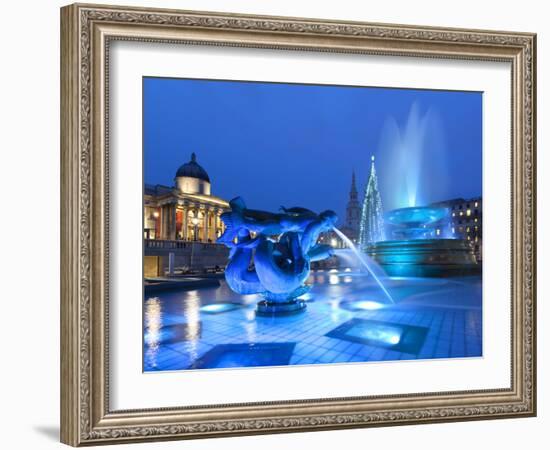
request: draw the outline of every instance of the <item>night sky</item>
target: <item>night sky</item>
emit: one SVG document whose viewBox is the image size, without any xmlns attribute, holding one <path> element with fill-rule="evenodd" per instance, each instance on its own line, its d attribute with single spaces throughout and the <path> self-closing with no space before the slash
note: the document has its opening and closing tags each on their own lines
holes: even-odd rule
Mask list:
<svg viewBox="0 0 550 450">
<path fill-rule="evenodd" d="M 276 211 L 281 206 L 302 206 L 318 212 L 330 208 L 343 215 L 349 194 L 352 169 L 356 172 L 358 188 L 361 194 L 369 176 L 371 155 L 376 156 L 376 164 L 384 210 L 408 206 L 404 186 L 412 184 L 417 187 L 416 203 L 420 205 L 451 198 L 482 195 L 482 93 L 465 92 L 269 83 L 150 78 L 144 78 L 144 179 L 146 183 L 172 186 L 176 168 L 189 160 L 192 152 L 197 153 L 197 162 L 208 171 L 212 184 L 212 194 L 227 199 L 242 195 L 249 207 Z"/>
</svg>

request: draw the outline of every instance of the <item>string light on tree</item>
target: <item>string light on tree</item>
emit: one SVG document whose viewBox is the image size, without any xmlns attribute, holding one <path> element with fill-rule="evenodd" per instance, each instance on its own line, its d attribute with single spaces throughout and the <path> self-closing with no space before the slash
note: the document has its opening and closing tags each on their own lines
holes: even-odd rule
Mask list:
<svg viewBox="0 0 550 450">
<path fill-rule="evenodd" d="M 378 182 L 374 163 L 375 159 L 373 155 L 371 158 L 371 169 L 367 185 L 365 191 L 362 208 L 359 235 L 359 246 L 363 249 L 370 244 L 385 240 L 384 224 L 383 215 L 383 210 L 381 198 L 378 188 Z"/>
</svg>

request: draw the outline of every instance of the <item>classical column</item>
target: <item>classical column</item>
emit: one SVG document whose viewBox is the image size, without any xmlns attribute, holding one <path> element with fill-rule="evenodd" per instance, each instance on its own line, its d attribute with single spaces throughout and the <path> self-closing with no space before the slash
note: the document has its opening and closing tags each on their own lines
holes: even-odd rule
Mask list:
<svg viewBox="0 0 550 450">
<path fill-rule="evenodd" d="M 216 214 L 215 210 L 211 210 L 209 214 L 210 239 L 214 244 L 216 241 Z"/>
<path fill-rule="evenodd" d="M 183 209 L 183 239 L 186 240 L 188 239 L 188 211 L 187 204 L 184 204 Z"/>
<path fill-rule="evenodd" d="M 193 241 L 198 241 L 198 220 L 199 222 L 198 214 L 199 212 L 195 205 L 193 209 L 193 217 L 191 221 L 193 232 L 192 231 Z"/>
<path fill-rule="evenodd" d="M 169 237 L 170 240 L 175 240 L 176 238 L 176 206 L 175 204 L 171 204 L 170 206 L 169 204 L 169 218 L 170 224 L 169 228 L 170 232 Z"/>
<path fill-rule="evenodd" d="M 170 205 L 166 205 L 163 207 L 164 225 L 164 239 L 169 240 L 171 235 L 171 212 Z"/>
<path fill-rule="evenodd" d="M 223 232 L 223 222 L 221 219 L 221 215 L 223 212 L 223 210 L 219 210 L 217 213 L 217 223 L 216 228 L 220 230 L 220 236 Z"/>
<path fill-rule="evenodd" d="M 208 208 L 205 208 L 204 213 L 204 242 L 208 242 L 209 236 L 209 212 Z"/>
<path fill-rule="evenodd" d="M 174 204 L 173 207 L 173 220 L 174 218 L 173 225 L 173 234 L 174 238 L 172 239 L 177 239 L 178 232 L 177 223 L 177 215 L 178 209 L 177 204 Z"/>
<path fill-rule="evenodd" d="M 223 213 L 223 209 L 222 211 L 220 211 L 219 221 L 219 225 L 221 233 L 223 234 L 225 230 L 225 225 L 223 221 L 221 219 L 221 214 Z"/>
<path fill-rule="evenodd" d="M 169 216 L 166 205 L 162 205 L 160 209 L 161 211 L 161 228 L 160 233 L 161 239 L 165 240 L 168 239 L 169 234 L 168 231 L 168 220 Z"/>
<path fill-rule="evenodd" d="M 164 235 L 164 239 L 169 240 L 170 238 L 170 229 L 171 225 L 170 220 L 170 206 L 168 205 L 164 205 L 163 209 L 164 225 L 164 229 L 163 233 Z"/>
</svg>

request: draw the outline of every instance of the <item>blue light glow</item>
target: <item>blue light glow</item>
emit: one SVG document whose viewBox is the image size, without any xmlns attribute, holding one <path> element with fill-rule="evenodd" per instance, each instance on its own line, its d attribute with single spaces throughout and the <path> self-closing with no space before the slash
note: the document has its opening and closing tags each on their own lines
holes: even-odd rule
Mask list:
<svg viewBox="0 0 550 450">
<path fill-rule="evenodd" d="M 235 309 L 239 307 L 239 306 L 232 303 L 217 303 L 213 304 L 210 304 L 200 307 L 200 311 L 204 313 L 216 314 L 217 313 L 227 312 Z"/>
<path fill-rule="evenodd" d="M 359 300 L 357 301 L 346 301 L 338 302 L 338 307 L 350 311 L 375 311 L 387 307 L 391 306 L 390 305 L 371 300 Z"/>
<path fill-rule="evenodd" d="M 373 301 L 366 300 L 364 301 L 358 301 L 353 303 L 354 307 L 358 309 L 371 310 L 377 310 L 383 308 L 384 306 L 383 304 Z"/>
<path fill-rule="evenodd" d="M 402 330 L 398 328 L 384 325 L 379 325 L 371 326 L 373 325 L 366 327 L 354 327 L 349 330 L 347 334 L 353 336 L 363 339 L 379 342 L 388 345 L 397 345 L 401 339 Z"/>
</svg>

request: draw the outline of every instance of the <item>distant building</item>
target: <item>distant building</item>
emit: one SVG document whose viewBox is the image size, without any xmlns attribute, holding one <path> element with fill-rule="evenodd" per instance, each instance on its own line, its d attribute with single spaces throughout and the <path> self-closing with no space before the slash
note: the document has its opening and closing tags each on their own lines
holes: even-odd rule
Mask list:
<svg viewBox="0 0 550 450">
<path fill-rule="evenodd" d="M 437 206 L 448 207 L 450 215 L 450 229 L 451 237 L 471 241 L 478 261 L 482 261 L 482 241 L 483 237 L 482 218 L 482 196 L 470 198 L 471 199 L 457 198 L 438 202 L 432 204 Z"/>
<path fill-rule="evenodd" d="M 342 230 L 346 236 L 354 242 L 357 242 L 359 236 L 359 232 L 361 216 L 361 208 L 358 196 L 358 192 L 356 186 L 355 172 L 353 171 L 348 203 L 347 203 L 345 224 Z"/>
<path fill-rule="evenodd" d="M 170 274 L 223 269 L 227 261 L 228 250 L 223 244 L 216 244 L 216 239 L 226 230 L 220 217 L 223 212 L 231 210 L 226 200 L 212 195 L 210 178 L 204 168 L 198 164 L 195 153 L 193 153 L 189 162 L 180 166 L 176 172 L 173 186 L 155 185 L 146 184 L 144 188 L 144 213 L 143 222 L 144 244 L 144 276 L 152 278 Z"/>
<path fill-rule="evenodd" d="M 359 232 L 361 216 L 361 208 L 358 196 L 358 192 L 356 186 L 355 172 L 353 171 L 348 201 L 346 209 L 346 213 L 345 220 L 342 224 L 338 226 L 339 230 L 349 238 L 352 242 L 357 243 L 359 236 Z M 337 234 L 333 231 L 329 231 L 321 234 L 319 241 L 320 243 L 330 245 L 335 248 L 346 248 L 347 246 Z"/>
<path fill-rule="evenodd" d="M 180 166 L 175 175 L 174 186 L 170 187 L 161 185 L 145 185 L 144 196 L 144 239 L 178 240 L 208 242 L 214 242 L 224 232 L 224 225 L 220 218 L 221 213 L 230 209 L 227 201 L 211 194 L 211 183 L 208 173 L 198 163 L 194 152 L 190 161 Z"/>
</svg>

